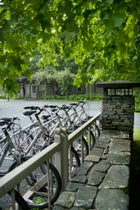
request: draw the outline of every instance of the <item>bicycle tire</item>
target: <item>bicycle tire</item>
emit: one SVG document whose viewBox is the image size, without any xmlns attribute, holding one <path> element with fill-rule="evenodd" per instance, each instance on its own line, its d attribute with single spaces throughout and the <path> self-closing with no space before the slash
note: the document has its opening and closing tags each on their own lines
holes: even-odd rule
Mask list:
<svg viewBox="0 0 140 210">
<path fill-rule="evenodd" d="M 43 169 L 42 165 L 41 165 L 36 169 L 34 170 L 36 171 L 34 171 L 25 178 L 26 181 L 29 186 L 33 186 L 37 181 L 38 175 L 40 172 L 40 175 L 39 176 L 44 175 L 46 171 L 44 170 Z M 11 166 L 9 168 L 8 172 L 12 171 L 14 169 L 19 165 L 16 160 L 15 160 Z"/>
<path fill-rule="evenodd" d="M 95 129 L 97 133 L 97 136 L 99 139 L 100 135 L 100 130 L 98 125 L 95 125 Z"/>
<path fill-rule="evenodd" d="M 84 146 L 85 151 L 84 155 L 87 156 L 89 153 L 89 147 L 87 142 L 83 135 L 82 136 L 82 143 Z"/>
<path fill-rule="evenodd" d="M 88 130 L 84 136 L 85 140 L 86 138 L 89 146 L 90 151 L 94 146 L 96 141 L 95 136 L 92 130 L 90 128 L 89 132 Z M 89 137 L 88 138 L 88 136 L 89 136 Z"/>
<path fill-rule="evenodd" d="M 27 203 L 21 195 L 17 190 L 14 190 L 15 196 L 15 200 L 18 204 L 21 210 L 29 210 L 30 209 Z M 9 192 L 8 194 L 10 195 L 12 193 Z"/>
<path fill-rule="evenodd" d="M 52 195 L 50 199 L 50 203 L 51 205 L 56 201 L 60 194 L 62 186 L 62 183 L 61 178 L 58 171 L 54 165 L 50 163 L 49 162 L 49 167 L 51 171 L 53 178 L 55 178 L 56 181 L 55 186 L 56 187 L 55 190 L 54 194 Z M 35 197 L 31 196 L 33 197 L 27 199 L 29 200 L 27 201 L 29 208 L 37 208 L 41 209 L 46 208 L 50 205 L 49 204 L 48 200 L 44 201 L 40 201 L 43 203 L 35 203 Z M 44 185 L 45 186 L 42 186 L 40 190 L 46 190 L 45 192 L 43 191 L 44 192 L 39 191 L 35 192 L 39 197 L 39 192 L 41 195 L 45 194 L 45 196 L 47 199 L 46 194 L 48 191 L 47 192 L 47 187 L 45 184 L 46 184 L 48 183 L 46 182 Z M 53 179 L 52 181 L 54 181 Z M 54 190 L 53 188 L 52 190 Z M 47 181 L 47 178 L 46 180 Z"/>
<path fill-rule="evenodd" d="M 93 149 L 94 146 L 96 141 L 94 133 L 93 134 L 92 130 L 90 130 L 90 137 L 91 139 L 90 150 Z"/>
<path fill-rule="evenodd" d="M 100 137 L 100 133 L 101 133 L 98 125 L 96 124 L 95 124 L 91 126 L 92 133 L 94 134 L 95 138 L 99 138 Z"/>
<path fill-rule="evenodd" d="M 37 173 L 32 174 L 34 173 L 32 172 L 29 176 L 25 178 L 26 181 L 29 186 L 33 186 L 34 184 L 35 182 L 36 184 L 37 177 L 36 179 Z M 19 165 L 16 160 L 15 160 L 11 166 L 9 167 L 8 172 L 12 171 L 14 169 L 18 166 L 19 166 Z M 39 167 L 41 172 L 42 172 L 42 176 L 43 175 L 43 171 L 41 170 L 41 166 Z M 25 162 L 24 160 L 23 162 Z"/>
<path fill-rule="evenodd" d="M 81 158 L 81 154 L 83 154 L 83 158 L 85 158 L 89 153 L 89 147 L 87 142 L 83 134 L 82 136 L 79 140 L 78 138 L 74 143 L 73 141 L 73 146 L 76 151 Z M 80 149 L 79 146 L 77 148 L 77 144 L 78 146 L 80 141 Z M 82 143 L 82 147 L 81 145 Z"/>
<path fill-rule="evenodd" d="M 75 147 L 71 146 L 71 150 L 72 154 L 76 161 L 76 167 L 77 169 L 80 165 L 80 160 L 79 156 L 77 152 L 74 148 Z"/>
</svg>

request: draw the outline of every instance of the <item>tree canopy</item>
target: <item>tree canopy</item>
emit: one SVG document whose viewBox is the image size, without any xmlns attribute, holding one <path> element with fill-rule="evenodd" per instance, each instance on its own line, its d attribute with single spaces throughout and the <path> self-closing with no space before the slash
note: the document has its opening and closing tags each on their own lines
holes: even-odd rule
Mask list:
<svg viewBox="0 0 140 210">
<path fill-rule="evenodd" d="M 30 60 L 36 56 L 38 51 L 41 54 L 40 59 L 38 59 L 37 64 L 40 68 L 45 68 L 52 63 L 57 66 L 58 56 L 66 61 L 73 59 L 78 66 L 79 67 L 75 78 L 75 84 L 80 86 L 82 82 L 87 83 L 92 83 L 98 81 L 112 80 L 119 79 L 124 79 L 134 81 L 140 81 L 140 9 L 140 2 L 136 0 L 66 0 L 29 0 L 2 0 L 0 7 L 0 49 L 1 47 L 0 56 L 0 85 L 12 92 L 16 87 L 16 81 L 19 76 L 23 75 L 29 78 L 32 73 L 29 69 Z"/>
</svg>

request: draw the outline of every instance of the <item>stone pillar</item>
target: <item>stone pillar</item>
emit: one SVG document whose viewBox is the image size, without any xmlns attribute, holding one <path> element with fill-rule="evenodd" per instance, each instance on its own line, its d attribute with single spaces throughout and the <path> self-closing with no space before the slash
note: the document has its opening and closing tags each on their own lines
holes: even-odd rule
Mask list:
<svg viewBox="0 0 140 210">
<path fill-rule="evenodd" d="M 102 129 L 121 130 L 130 130 L 133 128 L 134 120 L 134 107 L 135 105 L 134 96 L 129 96 L 121 95 L 115 96 L 117 95 L 112 95 L 108 96 L 104 96 L 103 98 L 102 107 L 103 110 L 102 115 Z"/>
<path fill-rule="evenodd" d="M 135 103 L 135 99 L 133 95 L 133 87 L 140 87 L 140 83 L 135 83 L 127 81 L 113 81 L 111 82 L 107 82 L 97 83 L 96 85 L 103 88 L 103 92 L 102 111 L 102 130 L 111 130 L 126 131 L 129 133 L 130 139 L 133 139 L 133 133 L 134 117 Z"/>
</svg>

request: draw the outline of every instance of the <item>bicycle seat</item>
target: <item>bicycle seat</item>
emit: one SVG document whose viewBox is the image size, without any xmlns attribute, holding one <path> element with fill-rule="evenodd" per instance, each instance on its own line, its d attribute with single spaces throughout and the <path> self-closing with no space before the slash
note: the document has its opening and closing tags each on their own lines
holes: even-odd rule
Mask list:
<svg viewBox="0 0 140 210">
<path fill-rule="evenodd" d="M 4 118 L 0 118 L 0 126 L 2 126 L 9 123 L 10 121 L 11 123 L 12 118 L 6 117 L 2 117 Z"/>
<path fill-rule="evenodd" d="M 52 116 L 50 115 L 44 115 L 43 114 L 42 119 L 46 121 L 50 119 L 49 118 Z"/>
<path fill-rule="evenodd" d="M 72 108 L 70 106 L 62 105 L 62 108 L 60 109 L 66 110 L 70 110 Z"/>
<path fill-rule="evenodd" d="M 50 105 L 47 107 L 54 108 L 58 108 L 58 106 L 56 105 Z"/>
<path fill-rule="evenodd" d="M 70 103 L 71 106 L 78 106 L 78 104 L 76 103 Z"/>
<path fill-rule="evenodd" d="M 27 106 L 23 108 L 26 109 L 31 109 L 28 111 L 34 110 L 38 110 L 39 109 L 40 111 L 40 107 L 38 106 Z"/>
<path fill-rule="evenodd" d="M 22 113 L 26 116 L 30 116 L 34 114 L 35 113 L 37 112 L 34 110 L 28 110 L 30 111 L 26 111 Z"/>
<path fill-rule="evenodd" d="M 58 111 L 58 108 L 54 108 L 50 111 L 54 112 Z"/>
</svg>

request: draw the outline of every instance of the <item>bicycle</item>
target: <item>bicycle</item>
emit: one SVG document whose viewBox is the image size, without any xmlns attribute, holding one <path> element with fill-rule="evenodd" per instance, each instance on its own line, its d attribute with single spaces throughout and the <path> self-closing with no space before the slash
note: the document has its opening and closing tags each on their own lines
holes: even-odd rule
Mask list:
<svg viewBox="0 0 140 210">
<path fill-rule="evenodd" d="M 80 126 L 91 118 L 91 115 L 90 117 L 86 111 L 85 112 L 84 105 L 88 102 L 84 101 L 78 101 L 78 103 L 72 103 L 71 106 L 72 106 L 75 113 L 75 116 L 73 120 L 74 122 L 77 118 L 76 124 L 78 124 Z M 90 129 L 86 130 L 85 135 L 84 133 L 84 138 L 89 142 L 89 146 L 90 150 L 94 147 L 96 139 L 97 136 L 97 139 L 100 135 L 100 130 L 98 125 L 96 124 L 92 125 L 91 125 Z"/>
<path fill-rule="evenodd" d="M 58 111 L 61 109 L 59 107 L 52 105 L 51 106 L 45 105 L 43 108 L 30 106 L 26 107 L 26 111 L 28 108 L 28 111 L 24 112 L 25 115 L 31 117 L 29 118 L 34 119 L 33 121 L 31 120 L 33 122 L 31 125 L 31 130 L 29 131 L 30 135 L 34 136 L 31 143 L 28 146 L 25 151 L 27 153 L 32 149 L 34 148 L 34 152 L 35 150 L 36 152 L 41 150 L 48 146 L 54 142 L 54 136 L 56 128 L 63 125 L 62 124 L 61 121 L 62 119 L 63 118 L 58 115 Z M 69 168 L 70 176 L 73 176 L 75 169 L 80 166 L 80 160 L 79 156 L 77 152 L 73 146 L 70 146 L 69 155 Z M 32 132 L 34 132 L 34 121 L 37 125 L 37 128 L 38 132 L 36 132 L 36 135 L 32 135 Z M 50 108 L 48 113 L 48 109 L 46 113 L 46 109 Z M 47 112 L 47 116 L 46 114 Z"/>
<path fill-rule="evenodd" d="M 52 204 L 58 197 L 60 193 L 61 189 L 61 179 L 59 174 L 57 170 L 53 164 L 49 162 L 48 169 L 44 166 L 46 165 L 45 163 L 43 164 L 29 175 L 26 179 L 27 183 L 31 186 L 30 193 L 32 188 L 33 190 L 34 188 L 34 195 L 35 193 L 39 195 L 41 191 L 41 195 L 42 194 L 44 193 L 46 198 L 47 198 L 48 188 L 49 186 L 50 188 L 50 184 L 48 185 L 46 177 L 47 177 L 50 172 L 52 178 L 50 179 L 49 179 L 51 183 L 51 188 L 54 190 L 51 190 L 51 196 L 50 203 Z M 11 157 L 12 155 L 13 161 L 11 165 L 12 166 L 9 166 L 7 171 L 4 172 L 6 173 L 1 173 L 0 175 L 3 176 L 7 173 L 14 169 L 16 167 L 22 163 L 19 161 L 23 161 L 24 156 L 21 157 L 21 153 L 19 151 L 15 146 L 11 140 L 11 138 L 6 129 L 4 129 L 4 131 L 6 138 L 1 140 L 0 141 L 1 144 L 2 142 L 3 148 L 1 146 L 0 166 L 3 162 L 5 156 L 6 157 L 8 157 L 10 153 Z M 41 202 L 43 203 L 39 204 L 34 203 L 33 194 L 31 198 L 27 200 L 22 197 L 19 192 L 15 191 L 15 199 L 17 202 L 21 207 L 21 208 L 25 209 L 25 205 L 27 210 L 28 209 L 27 206 L 30 208 L 37 207 L 39 208 L 48 207 L 48 203 L 49 203 L 47 199 L 43 201 Z M 28 157 L 25 157 L 24 161 L 28 160 Z M 45 167 L 45 172 L 43 172 L 42 168 L 43 168 Z M 14 151 L 13 152 L 13 147 L 16 150 Z M 41 172 L 40 174 L 38 170 L 42 171 Z M 39 186 L 38 188 L 35 186 Z M 36 193 L 35 191 L 36 189 Z"/>
<path fill-rule="evenodd" d="M 66 117 L 63 118 L 61 122 L 63 126 L 67 128 L 67 130 L 68 134 L 69 134 L 76 130 L 76 129 L 80 126 L 76 124 L 74 120 L 75 114 L 72 109 L 74 108 L 70 105 L 70 106 L 63 105 L 61 108 L 64 112 Z M 80 157 L 81 155 L 82 159 L 89 154 L 89 148 L 87 142 L 82 134 L 81 138 L 77 138 L 77 139 L 74 143 L 73 141 L 73 146 L 76 150 L 79 155 Z M 72 118 L 73 116 L 73 120 Z"/>
<path fill-rule="evenodd" d="M 37 137 L 36 140 L 33 138 L 31 145 L 27 145 L 29 150 L 35 143 L 35 141 L 40 138 L 42 143 L 46 141 L 47 145 L 44 145 L 44 146 L 37 142 L 36 145 L 40 145 L 41 146 L 37 150 L 50 144 L 54 141 L 54 132 L 57 126 L 62 126 L 66 127 L 68 134 L 72 132 L 76 129 L 83 123 L 85 122 L 85 117 L 83 121 L 80 116 L 86 116 L 86 120 L 90 119 L 90 117 L 85 111 L 83 105 L 86 102 L 77 102 L 79 103 L 74 103 L 69 106 L 63 105 L 59 107 L 56 105 L 50 105 L 52 106 L 45 105 L 43 108 L 31 106 L 25 108 L 30 110 L 25 112 L 28 117 L 29 115 L 31 119 L 30 115 L 34 114 L 37 123 L 37 128 L 41 129 L 42 131 L 42 136 L 39 137 L 37 133 L 36 134 Z M 77 142 L 73 145 L 76 150 L 77 147 L 77 151 L 79 155 L 81 155 L 80 154 L 82 150 L 83 155 L 82 154 L 83 158 L 89 154 L 89 150 L 90 150 L 94 147 L 95 141 L 95 137 L 94 130 L 96 130 L 99 132 L 98 126 L 94 125 L 96 126 L 92 126 L 90 130 L 86 130 L 86 132 L 82 135 L 80 139 L 77 139 Z M 46 111 L 46 109 L 49 109 L 49 111 L 47 110 L 47 115 L 41 115 L 43 122 L 42 119 L 41 121 L 39 116 L 42 112 Z M 76 110 L 76 107 L 80 107 L 79 106 L 83 108 L 82 109 L 80 108 L 80 113 L 79 115 L 79 111 Z M 76 123 L 76 119 L 78 119 L 80 123 Z M 83 148 L 81 151 L 80 147 L 81 143 Z M 38 113 L 35 111 L 39 109 Z M 32 124 L 32 129 L 34 126 L 34 124 Z"/>
<path fill-rule="evenodd" d="M 68 134 L 72 133 L 77 127 L 73 121 L 71 119 L 71 115 L 76 114 L 74 113 L 69 113 L 70 109 L 71 111 L 71 106 L 61 105 L 63 106 L 59 107 L 56 105 L 52 105 L 54 106 L 50 106 L 53 113 L 53 115 L 57 117 L 57 121 L 56 126 L 55 128 L 61 126 L 66 128 Z M 82 136 L 81 138 L 76 140 L 72 147 L 72 151 L 74 154 L 75 160 L 76 158 L 77 164 L 75 165 L 79 166 L 79 163 L 78 156 L 82 155 L 80 153 L 80 147 L 79 145 L 83 144 L 82 153 L 84 154 L 84 158 L 87 154 L 88 156 L 89 150 L 88 145 L 86 141 Z M 54 136 L 51 134 L 55 131 L 54 130 L 52 127 L 50 134 L 50 136 Z M 75 153 L 73 152 L 75 149 Z M 76 146 L 78 145 L 79 147 Z M 77 151 L 77 156 L 76 154 Z"/>
</svg>

